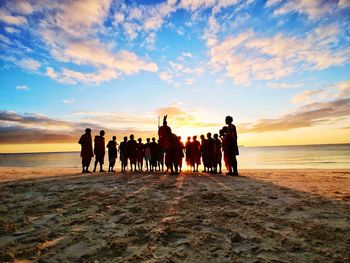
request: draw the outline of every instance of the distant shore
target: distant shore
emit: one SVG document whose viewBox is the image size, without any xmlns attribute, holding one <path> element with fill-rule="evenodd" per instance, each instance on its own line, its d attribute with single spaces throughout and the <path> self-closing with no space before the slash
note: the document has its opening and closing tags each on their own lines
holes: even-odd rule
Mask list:
<svg viewBox="0 0 350 263">
<path fill-rule="evenodd" d="M 230 177 L 221 175 L 185 174 L 177 176 L 161 173 L 108 173 L 80 174 L 76 169 L 22 168 L 0 168 L 0 261 L 32 260 L 37 261 L 94 261 L 102 262 L 110 260 L 121 262 L 253 262 L 257 261 L 300 262 L 349 262 L 348 240 L 350 211 L 350 170 L 300 170 L 296 169 L 272 170 L 241 170 L 241 177 Z"/>
</svg>

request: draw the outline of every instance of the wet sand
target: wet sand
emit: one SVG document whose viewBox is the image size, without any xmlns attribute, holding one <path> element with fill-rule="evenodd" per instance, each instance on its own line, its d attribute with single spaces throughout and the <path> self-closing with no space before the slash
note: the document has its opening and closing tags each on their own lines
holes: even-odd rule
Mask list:
<svg viewBox="0 0 350 263">
<path fill-rule="evenodd" d="M 160 173 L 126 173 L 80 174 L 71 169 L 11 168 L 0 168 L 0 261 L 45 262 L 253 262 L 350 262 L 350 170 L 241 170 L 241 177 L 232 177 L 189 173 L 176 176 Z"/>
</svg>

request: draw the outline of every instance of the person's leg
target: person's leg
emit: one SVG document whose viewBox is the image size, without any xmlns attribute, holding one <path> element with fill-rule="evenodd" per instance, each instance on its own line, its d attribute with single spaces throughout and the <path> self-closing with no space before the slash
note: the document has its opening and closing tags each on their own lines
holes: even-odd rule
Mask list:
<svg viewBox="0 0 350 263">
<path fill-rule="evenodd" d="M 94 165 L 94 166 L 93 172 L 97 172 L 96 171 L 97 164 L 98 162 L 96 158 Z"/>
<path fill-rule="evenodd" d="M 86 172 L 85 171 L 85 160 L 86 159 L 82 158 L 82 173 Z"/>
<path fill-rule="evenodd" d="M 238 165 L 236 156 L 234 156 L 233 163 L 233 171 L 234 175 L 238 175 L 238 166 L 237 168 Z"/>
</svg>

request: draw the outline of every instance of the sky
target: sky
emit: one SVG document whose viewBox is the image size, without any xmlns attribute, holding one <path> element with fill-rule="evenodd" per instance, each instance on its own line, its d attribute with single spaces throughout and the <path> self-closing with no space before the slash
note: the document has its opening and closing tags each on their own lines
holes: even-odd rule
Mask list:
<svg viewBox="0 0 350 263">
<path fill-rule="evenodd" d="M 166 113 L 173 132 L 183 137 L 218 132 L 224 124 L 225 116 L 231 115 L 238 130 L 239 144 L 247 146 L 346 143 L 350 142 L 350 0 L 296 0 L 292 1 L 274 0 L 197 0 L 137 1 L 116 0 L 36 1 L 0 1 L 0 152 L 66 151 L 79 150 L 78 139 L 86 127 L 90 127 L 94 135 L 104 128 L 107 139 L 115 134 L 120 142 L 123 136 L 131 134 L 144 138 L 157 135 L 158 123 Z"/>
</svg>

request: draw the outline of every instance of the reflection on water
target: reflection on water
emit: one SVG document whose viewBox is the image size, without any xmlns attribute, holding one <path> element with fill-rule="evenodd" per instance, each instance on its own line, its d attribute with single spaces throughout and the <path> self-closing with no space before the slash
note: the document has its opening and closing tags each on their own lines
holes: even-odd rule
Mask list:
<svg viewBox="0 0 350 263">
<path fill-rule="evenodd" d="M 336 145 L 317 145 L 295 146 L 279 146 L 257 147 L 241 147 L 238 159 L 239 163 L 239 168 L 249 168 L 253 169 L 262 168 L 337 168 L 350 168 L 350 144 L 338 144 Z M 78 152 L 67 152 L 63 153 L 42 153 L 0 154 L 0 166 L 29 167 L 54 167 L 77 168 L 81 168 L 81 160 Z M 108 165 L 108 157 L 106 156 L 104 165 Z M 119 161 L 117 167 L 121 167 Z M 90 169 L 92 165 L 94 160 L 93 159 Z"/>
</svg>

